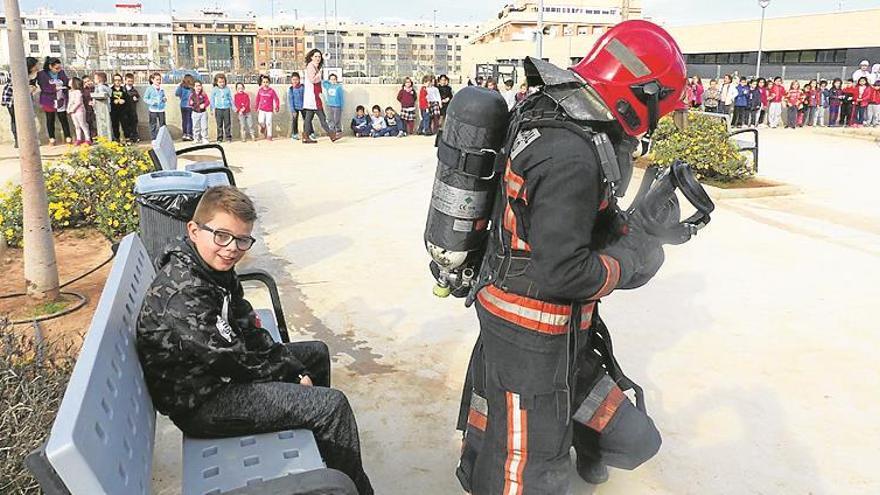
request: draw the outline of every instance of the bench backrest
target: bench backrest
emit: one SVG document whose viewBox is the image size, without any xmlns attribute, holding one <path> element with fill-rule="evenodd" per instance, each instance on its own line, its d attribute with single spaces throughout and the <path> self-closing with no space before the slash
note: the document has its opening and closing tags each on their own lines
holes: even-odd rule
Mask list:
<svg viewBox="0 0 880 495">
<path fill-rule="evenodd" d="M 103 494 L 149 494 L 151 487 L 151 468 L 156 416 L 144 379 L 135 346 L 136 321 L 144 295 L 156 274 L 143 245 L 136 234 L 130 234 L 122 240 L 52 428 L 46 447 L 46 457 L 72 494 L 96 495 Z"/>
<path fill-rule="evenodd" d="M 152 149 L 160 164 L 163 170 L 178 170 L 177 157 L 173 140 L 166 126 L 161 126 L 156 137 L 152 142 Z"/>
</svg>

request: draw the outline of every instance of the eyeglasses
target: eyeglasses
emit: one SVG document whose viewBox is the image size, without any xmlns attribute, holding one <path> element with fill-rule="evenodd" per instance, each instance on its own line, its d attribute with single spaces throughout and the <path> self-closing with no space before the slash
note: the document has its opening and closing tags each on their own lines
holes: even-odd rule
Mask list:
<svg viewBox="0 0 880 495">
<path fill-rule="evenodd" d="M 219 246 L 226 247 L 230 245 L 234 240 L 238 250 L 245 251 L 249 250 L 257 240 L 249 236 L 239 237 L 225 231 L 220 230 L 216 230 L 204 224 L 198 224 L 199 228 L 212 233 L 214 243 Z"/>
</svg>

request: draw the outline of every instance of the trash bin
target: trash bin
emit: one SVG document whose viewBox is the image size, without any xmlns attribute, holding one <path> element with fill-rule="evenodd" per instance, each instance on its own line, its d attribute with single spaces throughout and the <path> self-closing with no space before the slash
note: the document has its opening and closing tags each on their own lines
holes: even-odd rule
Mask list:
<svg viewBox="0 0 880 495">
<path fill-rule="evenodd" d="M 186 223 L 191 220 L 197 205 L 208 185 L 208 180 L 206 176 L 198 173 L 166 170 L 149 173 L 137 177 L 135 187 L 136 200 L 139 211 L 139 227 L 142 239 L 149 255 L 153 261 L 171 241 L 186 234 Z"/>
</svg>

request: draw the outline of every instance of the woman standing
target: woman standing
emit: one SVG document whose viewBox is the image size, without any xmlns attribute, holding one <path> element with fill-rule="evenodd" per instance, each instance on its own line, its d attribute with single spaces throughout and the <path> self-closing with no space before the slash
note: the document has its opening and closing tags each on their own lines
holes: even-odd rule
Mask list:
<svg viewBox="0 0 880 495">
<path fill-rule="evenodd" d="M 305 86 L 303 106 L 304 114 L 304 122 L 303 143 L 310 144 L 317 142 L 310 137 L 314 133 L 313 122 L 313 117 L 317 114 L 321 126 L 330 138 L 334 142 L 340 138 L 341 136 L 329 128 L 323 108 L 323 103 L 320 96 L 322 88 L 321 70 L 323 66 L 323 59 L 322 52 L 317 49 L 311 49 L 306 56 L 307 67 L 305 73 Z"/>
<path fill-rule="evenodd" d="M 62 68 L 60 58 L 47 57 L 42 70 L 37 77 L 38 84 L 41 90 L 39 99 L 39 103 L 46 116 L 46 126 L 50 145 L 55 145 L 55 123 L 56 115 L 61 125 L 66 143 L 71 143 L 71 133 L 66 111 L 68 100 L 67 92 L 69 80 Z"/>
</svg>

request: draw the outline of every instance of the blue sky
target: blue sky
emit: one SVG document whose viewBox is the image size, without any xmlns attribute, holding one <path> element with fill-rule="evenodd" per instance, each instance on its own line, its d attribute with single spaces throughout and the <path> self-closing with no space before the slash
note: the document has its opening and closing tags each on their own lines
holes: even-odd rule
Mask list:
<svg viewBox="0 0 880 495">
<path fill-rule="evenodd" d="M 437 22 L 480 22 L 495 14 L 505 2 L 501 0 L 386 0 L 378 1 L 356 0 L 336 0 L 340 16 L 356 20 L 401 19 L 431 21 L 434 7 L 438 9 Z M 757 18 L 761 15 L 757 0 L 642 0 L 646 13 L 654 18 L 673 25 L 737 19 Z M 840 6 L 846 11 L 879 7 L 877 0 L 772 0 L 767 12 L 768 17 L 799 14 L 837 11 Z M 249 0 L 170 0 L 176 11 L 195 11 L 203 6 L 217 4 L 240 13 L 252 10 L 260 14 L 268 14 L 270 10 L 270 0 L 253 1 Z M 296 9 L 300 17 L 323 17 L 323 0 L 275 0 L 276 13 L 282 10 L 290 12 Z M 58 12 L 69 12 L 77 10 L 75 6 L 78 2 L 54 0 L 19 0 L 23 12 L 31 12 L 41 6 L 47 6 Z M 168 12 L 169 0 L 141 0 L 146 12 L 159 13 Z M 111 11 L 116 1 L 98 0 L 90 3 L 95 10 Z M 327 0 L 328 11 L 332 16 L 333 0 Z M 138 0 L 120 0 L 130 2 Z"/>
</svg>

